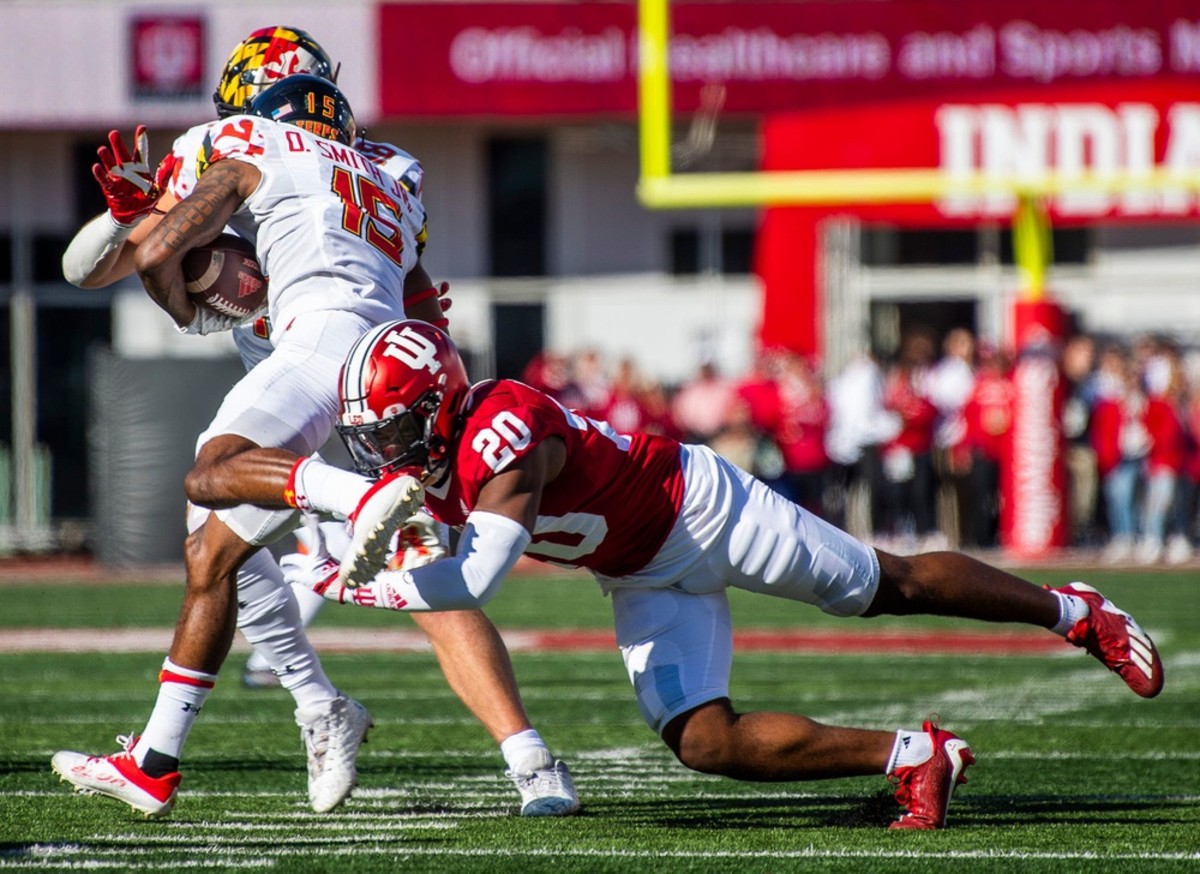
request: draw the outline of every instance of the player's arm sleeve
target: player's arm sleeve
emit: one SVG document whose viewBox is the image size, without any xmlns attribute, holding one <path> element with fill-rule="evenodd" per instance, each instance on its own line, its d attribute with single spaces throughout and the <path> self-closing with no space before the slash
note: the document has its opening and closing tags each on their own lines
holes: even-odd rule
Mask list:
<svg viewBox="0 0 1200 874">
<path fill-rule="evenodd" d="M 504 579 L 532 539 L 528 530 L 515 520 L 498 514 L 475 510 L 467 518 L 456 555 L 410 571 L 382 573 L 371 585 L 378 588 L 382 582 L 389 590 L 387 600 L 396 609 L 412 612 L 477 609 L 487 603 L 495 594 Z"/>
<path fill-rule="evenodd" d="M 107 211 L 85 224 L 74 237 L 63 254 L 62 265 L 64 277 L 73 285 L 79 287 L 89 287 L 98 266 L 117 250 L 122 247 L 134 228 L 119 225 Z"/>
</svg>

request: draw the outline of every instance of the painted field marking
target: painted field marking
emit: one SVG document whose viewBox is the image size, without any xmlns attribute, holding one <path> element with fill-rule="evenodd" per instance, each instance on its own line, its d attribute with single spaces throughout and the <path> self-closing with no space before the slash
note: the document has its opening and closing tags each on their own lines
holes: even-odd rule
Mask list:
<svg viewBox="0 0 1200 874">
<path fill-rule="evenodd" d="M 415 847 L 388 842 L 369 845 L 369 841 L 388 841 L 388 836 L 367 834 L 358 836 L 356 845 L 344 847 L 329 846 L 329 839 L 303 839 L 294 837 L 266 855 L 261 848 L 240 848 L 217 836 L 202 846 L 190 848 L 178 847 L 178 838 L 148 836 L 143 834 L 96 835 L 96 841 L 128 841 L 131 846 L 108 849 L 83 846 L 43 844 L 27 848 L 28 858 L 51 862 L 57 857 L 68 857 L 72 867 L 96 868 L 85 859 L 121 858 L 154 856 L 161 859 L 162 851 L 145 848 L 147 844 L 168 848 L 170 858 L 191 852 L 204 854 L 205 860 L 172 860 L 171 868 L 220 865 L 223 858 L 232 864 L 266 866 L 273 859 L 311 853 L 307 846 L 322 843 L 321 855 L 362 856 L 385 854 L 396 859 L 427 857 L 464 858 L 495 857 L 496 848 Z M 1145 852 L 1049 851 L 1003 850 L 990 849 L 933 851 L 906 849 L 867 850 L 807 848 L 795 850 L 640 850 L 589 848 L 523 848 L 514 846 L 503 849 L 507 858 L 554 859 L 627 859 L 631 860 L 676 859 L 779 860 L 791 859 L 924 860 L 1167 861 L 1200 861 L 1200 852 L 1172 851 Z M 129 867 L 151 867 L 152 863 Z M 9 867 L 0 860 L 0 868 Z"/>
<path fill-rule="evenodd" d="M 753 629 L 734 632 L 735 651 L 777 651 L 826 655 L 882 653 L 1002 655 L 1046 655 L 1073 652 L 1061 639 L 1044 631 L 969 632 L 945 630 L 850 632 L 810 629 L 775 631 Z M 168 650 L 174 630 L 170 629 L 29 629 L 0 629 L 0 653 L 11 652 L 138 652 Z M 431 652 L 427 637 L 420 631 L 341 628 L 310 628 L 309 637 L 319 651 L 333 653 L 374 652 Z M 613 652 L 617 650 L 612 630 L 511 630 L 500 631 L 506 645 L 511 652 Z M 234 649 L 247 650 L 245 643 L 239 640 Z"/>
</svg>

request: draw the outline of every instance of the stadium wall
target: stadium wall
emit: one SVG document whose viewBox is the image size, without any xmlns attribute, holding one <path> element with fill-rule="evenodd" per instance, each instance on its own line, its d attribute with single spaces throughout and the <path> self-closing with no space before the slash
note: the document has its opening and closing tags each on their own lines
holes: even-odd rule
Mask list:
<svg viewBox="0 0 1200 874">
<path fill-rule="evenodd" d="M 93 552 L 102 563 L 116 566 L 178 563 L 182 560 L 182 545 L 186 530 L 186 504 L 182 484 L 193 458 L 196 437 L 207 424 L 228 389 L 243 371 L 237 358 L 217 361 L 175 361 L 126 359 L 107 350 L 96 350 L 90 359 L 88 452 L 92 466 Z"/>
</svg>

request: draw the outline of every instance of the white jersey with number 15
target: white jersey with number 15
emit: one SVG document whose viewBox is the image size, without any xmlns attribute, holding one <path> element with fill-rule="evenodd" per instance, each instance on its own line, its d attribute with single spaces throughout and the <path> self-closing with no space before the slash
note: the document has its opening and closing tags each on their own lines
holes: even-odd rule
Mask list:
<svg viewBox="0 0 1200 874">
<path fill-rule="evenodd" d="M 210 139 L 209 130 L 221 124 L 219 119 L 192 127 L 177 138 L 172 145 L 172 151 L 178 161 L 167 187 L 171 194 L 178 199 L 183 199 L 194 189 L 199 168 L 207 165 L 206 144 Z M 388 175 L 400 181 L 411 196 L 422 199 L 424 170 L 418 159 L 393 144 L 360 139 L 355 145 L 355 149 L 367 157 Z M 270 354 L 273 348 L 269 338 L 269 322 L 265 317 L 232 329 L 232 335 L 245 369 L 249 370 Z M 422 228 L 418 238 L 418 254 L 423 252 L 426 239 L 426 229 Z"/>
<path fill-rule="evenodd" d="M 425 216 L 423 206 L 399 181 L 357 150 L 316 136 L 293 125 L 247 116 L 236 116 L 211 124 L 196 160 L 197 177 L 219 160 L 236 160 L 252 164 L 262 172 L 262 181 L 228 222 L 239 235 L 254 241 L 263 270 L 270 277 L 269 314 L 276 333 L 297 315 L 310 311 L 337 310 L 356 312 L 374 321 L 403 317 L 403 277 L 416 265 L 424 236 Z"/>
</svg>

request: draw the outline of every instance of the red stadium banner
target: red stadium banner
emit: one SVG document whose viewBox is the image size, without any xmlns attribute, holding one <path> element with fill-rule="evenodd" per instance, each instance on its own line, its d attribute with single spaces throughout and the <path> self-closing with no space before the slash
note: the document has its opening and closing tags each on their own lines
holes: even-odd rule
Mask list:
<svg viewBox="0 0 1200 874">
<path fill-rule="evenodd" d="M 762 168 L 766 170 L 941 168 L 952 174 L 976 171 L 1134 173 L 1162 165 L 1181 171 L 1200 171 L 1200 90 L 1173 81 L 1058 86 L 996 94 L 986 101 L 946 101 L 924 99 L 817 109 L 773 116 L 764 125 Z M 922 227 L 971 226 L 982 220 L 1009 221 L 1016 204 L 1012 195 L 950 197 L 937 203 L 821 208 L 782 207 L 765 209 L 757 241 L 756 270 L 766 288 L 760 341 L 816 354 L 822 347 L 817 279 L 819 254 L 814 238 L 818 222 L 832 212 L 855 215 L 863 220 Z M 1073 193 L 1050 199 L 1049 215 L 1059 226 L 1105 220 L 1194 221 L 1200 214 L 1200 199 L 1194 191 L 1180 190 L 1116 193 Z"/>
<path fill-rule="evenodd" d="M 1039 0 L 964 3 L 957 0 L 908 0 L 902 3 L 851 0 L 835 3 L 730 2 L 670 3 L 673 36 L 669 48 L 674 107 L 686 112 L 697 108 L 701 86 L 714 81 L 727 87 L 726 112 L 757 113 L 901 98 L 914 94 L 975 100 L 1006 89 L 1086 82 L 1133 82 L 1176 77 L 1195 83 L 1200 73 L 1200 9 L 1193 0 L 1157 0 L 1151 3 L 1096 0 L 1086 3 L 1049 3 Z M 380 108 L 384 116 L 458 116 L 630 115 L 636 111 L 636 6 L 632 3 L 385 3 L 379 7 Z"/>
<path fill-rule="evenodd" d="M 1013 308 L 1013 336 L 1018 353 L 1012 375 L 1014 390 L 1013 424 L 1008 462 L 1001 465 L 1001 492 L 1000 543 L 1022 558 L 1038 558 L 1069 544 L 1070 534 L 1062 413 L 1066 387 L 1059 365 L 1060 345 L 1066 337 L 1066 313 L 1053 300 L 1017 301 Z"/>
<path fill-rule="evenodd" d="M 1033 177 L 1048 173 L 1105 175 L 1146 173 L 1161 165 L 1182 172 L 1200 171 L 1200 90 L 1174 81 L 1061 86 L 997 94 L 986 100 L 964 102 L 923 99 L 776 115 L 764 124 L 764 170 L 892 168 L 940 168 L 952 176 L 982 171 L 1024 174 Z M 1050 213 L 1057 224 L 1108 219 L 1193 219 L 1200 211 L 1196 193 L 1183 190 L 1116 193 L 1068 193 L 1050 200 Z M 1016 204 L 1013 195 L 1000 194 L 985 196 L 955 196 L 933 204 L 894 204 L 849 210 L 865 218 L 924 225 L 974 223 L 983 218 L 1009 218 Z"/>
</svg>

